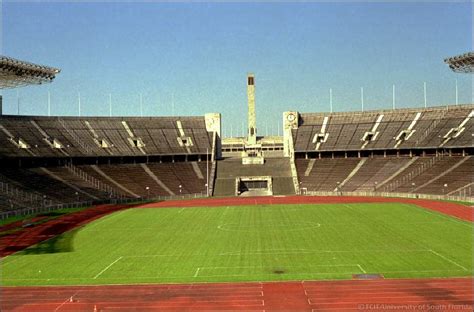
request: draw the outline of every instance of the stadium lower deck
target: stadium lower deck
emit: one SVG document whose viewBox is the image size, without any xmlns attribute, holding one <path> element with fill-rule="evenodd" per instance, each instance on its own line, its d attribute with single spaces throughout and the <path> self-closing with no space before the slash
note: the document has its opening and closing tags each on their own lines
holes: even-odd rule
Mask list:
<svg viewBox="0 0 474 312">
<path fill-rule="evenodd" d="M 468 277 L 448 278 L 392 279 L 377 278 L 368 280 L 355 278 L 351 280 L 259 282 L 213 283 L 83 286 L 2 287 L 1 311 L 192 311 L 344 311 L 357 310 L 361 311 L 406 310 L 473 311 L 474 302 L 473 277 Z M 21 250 L 42 240 L 59 235 L 65 231 L 87 224 L 96 219 L 118 210 L 130 208 L 157 208 L 174 207 L 181 209 L 203 206 L 212 207 L 243 205 L 288 204 L 317 203 L 350 204 L 372 202 L 399 202 L 415 204 L 426 209 L 448 215 L 460 220 L 473 221 L 473 211 L 471 207 L 454 203 L 390 198 L 289 196 L 285 197 L 236 198 L 200 199 L 185 201 L 172 201 L 142 205 L 116 206 L 109 205 L 92 208 L 18 232 L 9 237 L 5 237 L 2 243 L 2 256 Z M 43 236 L 35 235 L 39 233 L 48 234 Z"/>
</svg>

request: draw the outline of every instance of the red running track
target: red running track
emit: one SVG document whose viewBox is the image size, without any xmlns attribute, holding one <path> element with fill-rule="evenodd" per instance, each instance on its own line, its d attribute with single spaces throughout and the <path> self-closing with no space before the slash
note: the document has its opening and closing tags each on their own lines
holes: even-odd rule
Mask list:
<svg viewBox="0 0 474 312">
<path fill-rule="evenodd" d="M 1 311 L 114 311 L 118 312 L 135 311 L 305 311 L 462 311 L 473 311 L 474 305 L 473 278 L 446 278 L 440 279 L 359 280 L 250 283 L 177 284 L 101 286 L 43 287 L 6 287 L 2 289 Z"/>
</svg>

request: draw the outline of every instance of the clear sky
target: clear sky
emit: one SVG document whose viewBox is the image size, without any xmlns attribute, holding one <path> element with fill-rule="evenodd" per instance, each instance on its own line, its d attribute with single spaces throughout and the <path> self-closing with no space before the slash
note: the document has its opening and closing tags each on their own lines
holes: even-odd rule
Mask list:
<svg viewBox="0 0 474 312">
<path fill-rule="evenodd" d="M 333 111 L 360 110 L 360 88 L 364 87 L 365 109 L 391 108 L 392 104 L 392 85 L 396 84 L 396 107 L 423 107 L 423 82 L 427 81 L 428 105 L 443 105 L 455 102 L 455 80 L 459 80 L 459 103 L 473 103 L 472 75 L 453 74 L 443 62 L 443 58 L 473 50 L 473 10 L 471 1 L 441 2 L 368 2 L 236 3 L 144 2 L 140 3 L 112 2 L 67 3 L 54 1 L 2 1 L 1 53 L 16 58 L 61 68 L 61 72 L 52 84 L 4 91 L 4 114 L 17 114 L 17 97 L 20 97 L 20 114 L 47 115 L 48 89 L 51 94 L 51 111 L 53 115 L 78 115 L 78 91 L 81 96 L 82 115 L 109 115 L 109 93 L 112 97 L 114 115 L 140 115 L 140 93 L 143 100 L 143 114 L 149 116 L 184 115 L 202 115 L 208 112 L 222 112 L 225 134 L 239 134 L 246 117 L 246 73 L 253 72 L 256 77 L 257 121 L 262 135 L 266 130 L 275 132 L 283 111 L 317 112 L 329 110 L 329 88 L 333 88 Z"/>
</svg>

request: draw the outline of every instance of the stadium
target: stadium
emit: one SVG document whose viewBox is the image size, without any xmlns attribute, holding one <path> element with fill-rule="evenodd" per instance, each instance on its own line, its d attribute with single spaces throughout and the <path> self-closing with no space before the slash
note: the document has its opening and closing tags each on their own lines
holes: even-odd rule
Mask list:
<svg viewBox="0 0 474 312">
<path fill-rule="evenodd" d="M 474 306 L 473 254 L 474 150 L 474 104 L 459 104 L 456 84 L 456 103 L 432 106 L 425 106 L 395 108 L 395 85 L 393 89 L 393 107 L 365 110 L 362 91 L 362 109 L 355 111 L 333 111 L 332 102 L 329 111 L 300 111 L 289 107 L 281 111 L 276 133 L 262 135 L 257 117 L 259 72 L 241 75 L 247 118 L 238 121 L 246 124 L 239 136 L 228 133 L 220 108 L 197 115 L 145 116 L 112 116 L 112 105 L 109 116 L 56 116 L 46 115 L 21 114 L 18 100 L 18 114 L 1 113 L 5 104 L 0 96 L 0 153 L 1 311 L 368 311 L 403 310 L 472 311 Z M 2 55 L 0 59 L 0 89 L 7 90 L 52 86 L 65 74 L 63 70 Z M 445 71 L 469 76 L 474 70 L 473 51 L 444 59 Z"/>
</svg>

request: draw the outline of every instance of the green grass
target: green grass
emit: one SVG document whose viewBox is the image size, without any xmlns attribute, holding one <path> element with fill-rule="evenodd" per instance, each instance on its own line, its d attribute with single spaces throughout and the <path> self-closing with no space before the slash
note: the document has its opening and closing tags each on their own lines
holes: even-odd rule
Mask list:
<svg viewBox="0 0 474 312">
<path fill-rule="evenodd" d="M 381 273 L 387 278 L 473 276 L 473 224 L 411 205 L 393 203 L 373 204 L 303 205 L 271 205 L 203 208 L 131 209 L 112 214 L 95 221 L 75 231 L 66 233 L 54 240 L 30 248 L 2 260 L 2 285 L 14 285 L 128 284 L 133 283 L 259 281 L 335 279 L 350 279 L 354 273 Z M 41 248 L 54 246 L 58 241 L 68 243 L 68 248 L 59 243 L 57 248 Z"/>
</svg>

